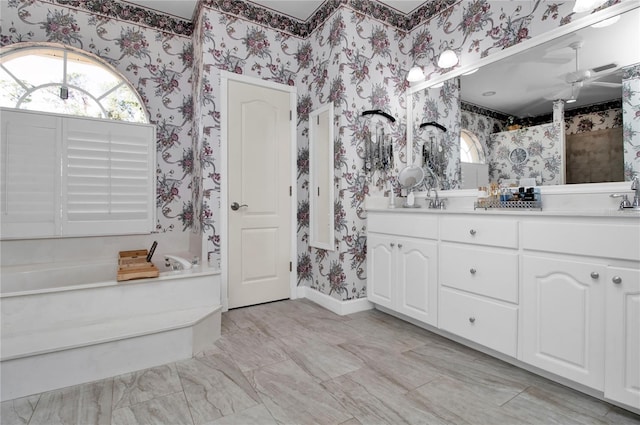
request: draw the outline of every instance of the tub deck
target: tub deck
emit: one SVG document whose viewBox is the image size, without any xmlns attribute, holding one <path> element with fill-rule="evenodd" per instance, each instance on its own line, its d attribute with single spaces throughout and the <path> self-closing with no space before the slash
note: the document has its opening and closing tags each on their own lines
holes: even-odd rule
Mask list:
<svg viewBox="0 0 640 425">
<path fill-rule="evenodd" d="M 200 267 L 184 272 L 165 272 L 158 278 L 134 280 L 120 283 L 113 281 L 94 282 L 86 285 L 61 285 L 43 290 L 27 284 L 27 290 L 1 294 L 0 299 L 0 310 L 2 314 L 0 359 L 1 395 L 3 401 L 77 384 L 88 382 L 188 358 L 211 347 L 219 337 L 221 312 L 219 271 Z"/>
</svg>

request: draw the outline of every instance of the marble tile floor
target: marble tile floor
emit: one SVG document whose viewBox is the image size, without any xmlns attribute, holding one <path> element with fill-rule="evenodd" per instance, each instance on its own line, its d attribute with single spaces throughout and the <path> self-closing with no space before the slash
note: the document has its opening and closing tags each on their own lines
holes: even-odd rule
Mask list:
<svg viewBox="0 0 640 425">
<path fill-rule="evenodd" d="M 194 358 L 99 381 L 5 402 L 1 406 L 1 425 L 108 424 L 118 425 L 149 424 L 183 425 L 246 424 L 463 424 L 501 425 L 520 424 L 640 424 L 640 416 L 572 390 L 375 310 L 340 317 L 306 300 L 288 300 L 229 311 L 222 315 L 222 336 L 215 348 Z"/>
</svg>

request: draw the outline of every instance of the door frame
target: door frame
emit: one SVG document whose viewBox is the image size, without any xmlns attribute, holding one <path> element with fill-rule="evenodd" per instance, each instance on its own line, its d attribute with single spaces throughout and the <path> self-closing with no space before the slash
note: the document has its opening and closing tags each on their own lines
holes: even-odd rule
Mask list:
<svg viewBox="0 0 640 425">
<path fill-rule="evenodd" d="M 228 259 L 228 246 L 229 234 L 228 211 L 229 196 L 228 189 L 228 130 L 227 126 L 228 114 L 228 82 L 232 80 L 244 83 L 277 90 L 289 93 L 290 101 L 291 119 L 290 131 L 291 135 L 290 150 L 290 175 L 292 190 L 292 194 L 290 198 L 290 260 L 293 268 L 290 274 L 290 299 L 297 299 L 297 225 L 296 221 L 297 213 L 297 129 L 297 91 L 296 87 L 225 71 L 220 71 L 221 103 L 220 107 L 221 115 L 220 127 L 221 139 L 221 152 L 220 171 L 223 178 L 220 189 L 220 218 L 221 226 L 220 230 L 221 244 L 221 298 L 223 311 L 228 311 L 228 272 L 229 268 Z"/>
</svg>

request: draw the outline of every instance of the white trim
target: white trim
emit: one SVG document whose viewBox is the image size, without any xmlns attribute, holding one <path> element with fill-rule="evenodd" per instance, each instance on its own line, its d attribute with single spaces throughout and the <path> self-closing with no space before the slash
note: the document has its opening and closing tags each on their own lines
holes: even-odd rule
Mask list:
<svg viewBox="0 0 640 425">
<path fill-rule="evenodd" d="M 318 185 L 315 168 L 315 163 L 316 125 L 312 122 L 320 117 L 321 114 L 327 112 L 329 117 L 328 124 L 328 137 L 329 141 L 328 152 L 328 171 L 330 179 L 327 196 L 329 200 L 329 217 L 334 217 L 335 212 L 334 209 L 335 200 L 334 181 L 335 176 L 334 161 L 334 103 L 330 102 L 309 113 L 309 222 L 310 231 L 309 240 L 309 246 L 322 249 L 329 251 L 335 251 L 335 233 L 333 220 L 331 220 L 329 228 L 328 242 L 321 242 L 317 240 L 318 229 L 316 223 L 316 203 L 318 202 L 315 193 L 315 189 Z"/>
<path fill-rule="evenodd" d="M 375 306 L 365 298 L 342 301 L 308 287 L 297 287 L 299 297 L 304 297 L 326 309 L 341 316 L 372 309 Z"/>
<path fill-rule="evenodd" d="M 228 81 L 231 80 L 290 93 L 290 108 L 292 115 L 290 129 L 291 133 L 290 154 L 291 167 L 290 180 L 292 188 L 290 230 L 291 234 L 290 259 L 293 267 L 290 276 L 290 298 L 295 300 L 298 296 L 297 287 L 297 225 L 296 221 L 297 211 L 297 174 L 296 170 L 297 162 L 297 113 L 296 109 L 297 99 L 297 90 L 295 86 L 290 86 L 226 71 L 220 71 L 220 96 L 221 102 L 220 109 L 221 113 L 220 128 L 220 143 L 221 147 L 220 170 L 224 180 L 220 188 L 220 203 L 219 207 L 220 215 L 221 259 L 220 263 L 221 275 L 221 300 L 224 312 L 228 310 L 228 211 L 224 206 L 228 205 L 228 147 L 227 143 L 228 133 L 227 125 L 228 103 Z"/>
</svg>

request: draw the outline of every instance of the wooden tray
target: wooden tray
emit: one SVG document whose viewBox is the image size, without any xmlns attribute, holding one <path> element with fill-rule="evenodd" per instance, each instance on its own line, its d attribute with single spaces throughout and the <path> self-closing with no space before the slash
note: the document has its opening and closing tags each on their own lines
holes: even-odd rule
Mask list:
<svg viewBox="0 0 640 425">
<path fill-rule="evenodd" d="M 144 250 L 123 251 L 119 252 L 117 281 L 125 281 L 135 279 L 159 277 L 159 272 L 153 263 L 145 261 L 148 251 Z"/>
</svg>

